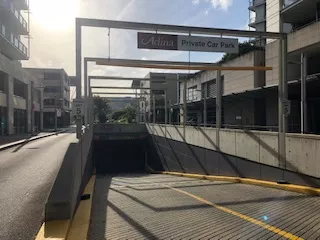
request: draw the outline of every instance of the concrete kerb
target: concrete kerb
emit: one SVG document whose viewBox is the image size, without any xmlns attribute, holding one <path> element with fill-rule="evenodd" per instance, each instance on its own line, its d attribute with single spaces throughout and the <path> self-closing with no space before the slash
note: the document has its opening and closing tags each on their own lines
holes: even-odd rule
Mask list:
<svg viewBox="0 0 320 240">
<path fill-rule="evenodd" d="M 1 147 L 0 145 L 0 151 L 2 151 L 19 145 L 31 142 L 32 141 L 33 141 L 47 137 L 55 135 L 61 133 L 68 131 L 66 130 L 62 130 L 57 132 L 51 133 L 49 133 L 45 135 L 38 136 L 32 137 L 29 139 L 25 139 L 10 143 L 2 145 Z"/>
<path fill-rule="evenodd" d="M 241 183 L 255 185 L 264 187 L 273 188 L 294 192 L 305 194 L 309 195 L 320 196 L 320 188 L 314 188 L 305 186 L 290 184 L 279 184 L 275 182 L 260 180 L 245 178 L 236 177 L 218 176 L 208 175 L 194 174 L 175 172 L 161 172 L 149 171 L 152 173 L 165 174 L 169 175 L 185 177 L 192 178 L 209 180 L 216 181 L 224 181 L 236 183 Z"/>
<path fill-rule="evenodd" d="M 86 186 L 85 191 L 84 189 L 83 194 L 90 194 L 90 198 L 86 200 L 82 200 L 79 205 L 73 217 L 73 218 L 65 220 L 56 220 L 50 221 L 43 223 L 35 239 L 36 240 L 70 240 L 77 239 L 81 240 L 87 239 L 89 228 L 90 222 L 92 201 L 94 189 L 95 181 L 95 175 L 93 175 L 90 180 Z"/>
</svg>

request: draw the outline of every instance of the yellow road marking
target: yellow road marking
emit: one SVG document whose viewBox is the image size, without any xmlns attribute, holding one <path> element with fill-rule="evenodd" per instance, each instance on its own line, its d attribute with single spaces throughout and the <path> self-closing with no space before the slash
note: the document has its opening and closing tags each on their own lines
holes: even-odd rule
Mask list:
<svg viewBox="0 0 320 240">
<path fill-rule="evenodd" d="M 257 225 L 268 230 L 284 237 L 291 240 L 302 240 L 304 239 L 300 237 L 275 227 L 271 225 L 245 215 L 237 212 L 225 207 L 220 206 L 202 198 L 191 193 L 166 185 L 162 185 L 168 188 L 186 195 L 195 199 L 201 202 L 211 206 L 217 209 L 230 214 L 238 217 L 242 219 Z"/>
</svg>

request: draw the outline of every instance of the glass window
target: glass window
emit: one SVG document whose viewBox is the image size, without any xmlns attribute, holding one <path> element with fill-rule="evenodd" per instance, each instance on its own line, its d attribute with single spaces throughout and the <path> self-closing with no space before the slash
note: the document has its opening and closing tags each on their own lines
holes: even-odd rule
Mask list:
<svg viewBox="0 0 320 240">
<path fill-rule="evenodd" d="M 27 85 L 24 83 L 16 79 L 14 79 L 14 95 L 17 96 L 24 98 L 26 98 L 26 93 Z"/>
<path fill-rule="evenodd" d="M 61 80 L 61 74 L 59 73 L 51 73 L 45 72 L 44 75 L 44 80 Z"/>
</svg>

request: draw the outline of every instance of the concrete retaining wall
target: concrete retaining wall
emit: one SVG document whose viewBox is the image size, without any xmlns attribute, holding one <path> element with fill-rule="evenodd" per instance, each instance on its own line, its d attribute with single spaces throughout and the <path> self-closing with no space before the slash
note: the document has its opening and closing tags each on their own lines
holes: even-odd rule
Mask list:
<svg viewBox="0 0 320 240">
<path fill-rule="evenodd" d="M 279 171 L 278 150 L 278 134 L 274 132 L 258 131 L 247 131 L 232 129 L 220 129 L 220 148 L 216 136 L 216 129 L 212 128 L 193 127 L 189 126 L 185 128 L 185 138 L 184 134 L 183 126 L 161 125 L 150 124 L 147 126 L 149 133 L 155 136 L 197 147 L 222 153 L 227 155 L 236 157 L 240 159 L 261 165 L 272 167 L 274 172 Z M 288 134 L 286 139 L 287 145 L 286 149 L 287 153 L 287 164 L 285 169 L 288 173 L 293 173 L 301 174 L 317 178 L 320 178 L 320 161 L 317 157 L 320 153 L 320 136 L 312 135 Z"/>
</svg>

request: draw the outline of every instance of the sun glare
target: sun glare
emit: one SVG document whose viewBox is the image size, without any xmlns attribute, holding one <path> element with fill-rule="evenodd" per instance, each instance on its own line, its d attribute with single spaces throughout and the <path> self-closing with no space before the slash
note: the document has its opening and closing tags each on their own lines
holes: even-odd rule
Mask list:
<svg viewBox="0 0 320 240">
<path fill-rule="evenodd" d="M 78 0 L 31 0 L 30 5 L 32 16 L 36 22 L 49 30 L 65 30 L 73 26 L 75 22 L 75 17 L 77 16 L 79 7 Z"/>
</svg>

